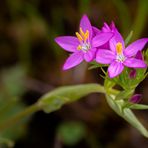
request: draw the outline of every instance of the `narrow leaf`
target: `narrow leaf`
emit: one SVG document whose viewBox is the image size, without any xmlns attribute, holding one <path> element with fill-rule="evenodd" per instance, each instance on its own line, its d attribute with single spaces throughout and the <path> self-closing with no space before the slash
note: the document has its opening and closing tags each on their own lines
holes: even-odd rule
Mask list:
<svg viewBox="0 0 148 148">
<path fill-rule="evenodd" d="M 140 104 L 132 104 L 130 107 L 131 109 L 135 109 L 142 110 L 148 109 L 148 105 Z"/>
<path fill-rule="evenodd" d="M 123 118 L 128 122 L 134 127 L 143 135 L 148 138 L 148 132 L 138 119 L 136 117 L 130 109 L 126 108 L 124 110 L 120 109 L 123 107 L 118 104 L 117 103 L 113 98 L 112 96 L 106 95 L 106 98 L 109 105 L 117 114 Z"/>
<path fill-rule="evenodd" d="M 130 32 L 125 40 L 125 45 L 127 46 L 129 43 L 133 35 L 133 31 L 130 31 Z"/>
<path fill-rule="evenodd" d="M 39 99 L 39 105 L 43 106 L 43 110 L 48 113 L 54 111 L 58 109 L 63 105 L 67 103 L 70 103 L 79 99 L 91 93 L 97 92 L 104 93 L 105 93 L 104 87 L 98 84 L 86 84 L 82 85 L 68 86 L 64 86 L 56 89 L 48 93 Z"/>
<path fill-rule="evenodd" d="M 90 62 L 91 66 L 89 66 L 88 70 L 95 69 L 101 67 L 106 67 L 108 65 L 104 64 L 100 64 L 96 62 L 92 62 L 91 64 Z"/>
</svg>

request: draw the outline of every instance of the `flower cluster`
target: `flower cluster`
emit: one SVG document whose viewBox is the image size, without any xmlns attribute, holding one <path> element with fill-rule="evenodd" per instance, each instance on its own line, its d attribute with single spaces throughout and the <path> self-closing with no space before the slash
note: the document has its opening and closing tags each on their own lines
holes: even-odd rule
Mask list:
<svg viewBox="0 0 148 148">
<path fill-rule="evenodd" d="M 62 36 L 55 38 L 56 43 L 58 44 L 64 49 L 69 52 L 71 52 L 71 54 L 64 64 L 63 69 L 64 70 L 70 69 L 70 68 L 74 67 L 79 64 L 84 60 L 87 62 L 95 61 L 98 63 L 103 64 L 107 64 L 109 65 L 108 70 L 108 74 L 110 78 L 113 78 L 119 75 L 123 71 L 124 67 L 127 67 L 135 69 L 136 68 L 146 68 L 147 66 L 143 59 L 141 55 L 141 52 L 145 45 L 148 41 L 148 38 L 143 38 L 136 41 L 125 47 L 125 43 L 122 36 L 121 35 L 117 29 L 114 23 L 112 21 L 111 25 L 104 23 L 104 25 L 101 29 L 95 28 L 97 27 L 92 26 L 87 16 L 83 15 L 82 19 L 81 19 L 79 28 L 79 32 L 76 32 L 76 36 Z"/>
</svg>

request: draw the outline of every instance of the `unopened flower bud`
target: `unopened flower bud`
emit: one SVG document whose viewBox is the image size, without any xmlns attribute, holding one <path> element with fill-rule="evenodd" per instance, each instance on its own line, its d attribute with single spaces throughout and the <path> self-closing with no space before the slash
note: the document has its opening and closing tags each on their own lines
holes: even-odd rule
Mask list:
<svg viewBox="0 0 148 148">
<path fill-rule="evenodd" d="M 132 79 L 136 77 L 136 69 L 132 69 L 129 74 L 129 77 Z"/>
<path fill-rule="evenodd" d="M 134 103 L 139 103 L 139 102 L 141 99 L 142 95 L 140 94 L 136 94 L 132 96 L 129 100 L 129 102 Z"/>
</svg>

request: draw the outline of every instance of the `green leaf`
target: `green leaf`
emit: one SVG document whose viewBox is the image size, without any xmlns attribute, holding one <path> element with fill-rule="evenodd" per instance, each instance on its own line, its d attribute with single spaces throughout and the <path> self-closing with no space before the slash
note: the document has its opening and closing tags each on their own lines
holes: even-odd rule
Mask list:
<svg viewBox="0 0 148 148">
<path fill-rule="evenodd" d="M 96 69 L 97 68 L 102 67 L 99 65 L 92 65 L 88 67 L 88 70 Z"/>
<path fill-rule="evenodd" d="M 104 87 L 98 84 L 85 84 L 83 85 L 67 86 L 60 87 L 48 93 L 39 99 L 38 104 L 39 105 L 43 106 L 43 110 L 48 113 L 56 110 L 60 108 L 61 108 L 61 106 L 67 103 L 70 103 L 79 99 L 91 93 L 97 92 L 104 93 L 105 93 Z"/>
<path fill-rule="evenodd" d="M 135 109 L 142 110 L 148 109 L 148 105 L 140 104 L 132 104 L 130 107 L 131 109 Z"/>
<path fill-rule="evenodd" d="M 90 63 L 92 65 L 90 66 L 89 66 L 88 70 L 95 69 L 101 67 L 106 67 L 108 65 L 104 64 L 100 64 L 94 61 Z"/>
<path fill-rule="evenodd" d="M 138 119 L 136 117 L 130 109 L 126 108 L 123 110 L 122 109 L 122 104 L 119 104 L 117 100 L 117 103 L 114 98 L 116 97 L 114 96 L 106 95 L 106 98 L 109 105 L 117 114 L 123 118 L 128 122 L 134 127 L 143 135 L 148 138 L 148 132 Z M 123 103 L 124 105 L 124 102 Z"/>
<path fill-rule="evenodd" d="M 130 31 L 130 32 L 125 40 L 125 45 L 126 47 L 129 43 L 133 35 L 133 31 Z"/>
</svg>

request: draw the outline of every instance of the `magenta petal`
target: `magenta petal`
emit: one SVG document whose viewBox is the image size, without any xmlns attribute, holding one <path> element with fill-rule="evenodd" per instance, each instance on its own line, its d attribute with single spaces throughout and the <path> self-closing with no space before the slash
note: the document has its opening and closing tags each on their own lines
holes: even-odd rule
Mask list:
<svg viewBox="0 0 148 148">
<path fill-rule="evenodd" d="M 130 44 L 124 51 L 125 55 L 129 57 L 136 55 L 137 52 L 142 50 L 147 42 L 148 42 L 148 38 L 142 38 L 144 39 L 140 39 Z"/>
<path fill-rule="evenodd" d="M 111 29 L 105 21 L 103 28 L 102 26 L 102 31 L 105 32 L 111 32 Z"/>
<path fill-rule="evenodd" d="M 123 46 L 123 50 L 125 48 L 124 41 L 123 37 L 122 36 L 119 32 L 115 26 L 114 26 L 113 30 L 114 34 L 114 38 L 116 41 L 117 42 L 121 42 Z"/>
<path fill-rule="evenodd" d="M 90 22 L 87 16 L 88 15 L 83 15 L 83 17 L 82 17 L 80 22 L 80 26 L 85 33 L 87 29 L 89 32 L 89 36 L 91 40 L 92 36 L 92 27 Z"/>
<path fill-rule="evenodd" d="M 94 48 L 90 50 L 84 54 L 84 59 L 88 62 L 92 61 L 93 59 L 94 61 L 96 50 L 98 49 Z"/>
<path fill-rule="evenodd" d="M 116 28 L 115 25 L 114 21 L 112 21 L 110 25 L 111 30 L 112 29 Z"/>
<path fill-rule="evenodd" d="M 117 76 L 123 71 L 124 67 L 122 63 L 120 62 L 115 61 L 113 62 L 112 62 L 108 69 L 109 77 L 112 78 L 116 77 Z"/>
<path fill-rule="evenodd" d="M 71 68 L 79 64 L 83 61 L 83 53 L 81 52 L 77 52 L 70 55 L 70 56 L 66 61 L 63 67 L 63 70 L 66 70 Z"/>
<path fill-rule="evenodd" d="M 101 33 L 101 32 L 98 28 L 93 26 L 92 29 L 93 33 L 93 37 L 96 36 L 96 35 Z"/>
<path fill-rule="evenodd" d="M 61 36 L 56 38 L 55 37 L 55 42 L 60 46 L 67 51 L 71 52 L 75 52 L 77 48 L 77 47 L 79 44 L 78 39 L 76 37 L 70 36 Z"/>
<path fill-rule="evenodd" d="M 123 64 L 128 67 L 133 68 L 146 68 L 147 67 L 146 63 L 142 60 L 141 60 L 134 58 L 127 58 L 124 62 Z"/>
<path fill-rule="evenodd" d="M 114 52 L 116 52 L 116 45 L 117 43 L 115 39 L 114 40 L 114 36 L 111 40 L 110 38 L 109 45 L 110 49 Z"/>
<path fill-rule="evenodd" d="M 112 33 L 113 31 L 114 35 L 110 40 L 109 42 L 110 48 L 111 50 L 115 52 L 116 50 L 116 45 L 118 42 L 122 43 L 123 49 L 125 48 L 124 41 L 121 35 L 116 28 L 113 28 Z"/>
<path fill-rule="evenodd" d="M 137 59 L 144 60 L 142 53 L 142 51 L 138 51 L 135 57 Z"/>
<path fill-rule="evenodd" d="M 95 36 L 92 41 L 92 46 L 94 47 L 98 47 L 104 44 L 109 41 L 109 40 L 113 35 L 113 33 L 106 32 L 108 33 L 101 33 Z"/>
<path fill-rule="evenodd" d="M 110 64 L 115 58 L 115 54 L 110 50 L 102 49 L 98 49 L 98 51 L 96 55 L 96 60 L 98 63 L 105 64 Z"/>
</svg>

